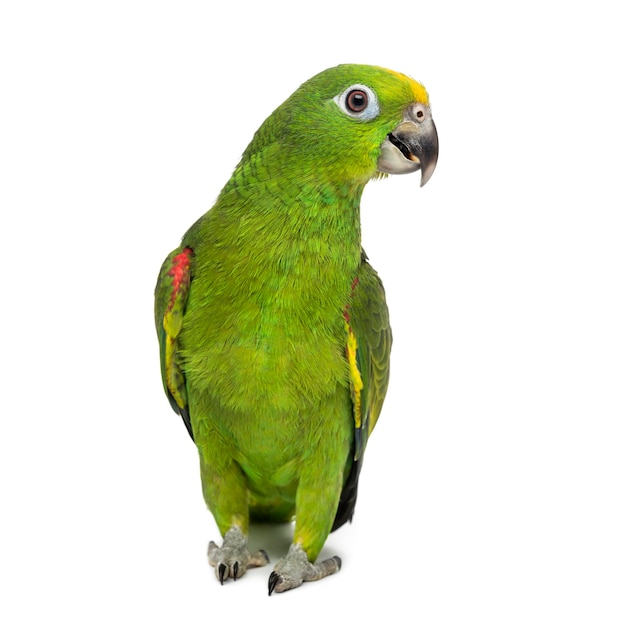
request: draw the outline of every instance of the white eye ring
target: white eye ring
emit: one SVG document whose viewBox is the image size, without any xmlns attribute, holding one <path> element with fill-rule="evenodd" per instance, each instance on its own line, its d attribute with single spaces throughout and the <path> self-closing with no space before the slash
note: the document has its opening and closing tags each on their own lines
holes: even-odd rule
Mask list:
<svg viewBox="0 0 626 621">
<path fill-rule="evenodd" d="M 356 119 L 367 121 L 377 117 L 380 111 L 378 100 L 376 94 L 367 86 L 360 84 L 353 84 L 346 89 L 334 98 L 335 102 L 344 113 L 349 116 Z"/>
</svg>

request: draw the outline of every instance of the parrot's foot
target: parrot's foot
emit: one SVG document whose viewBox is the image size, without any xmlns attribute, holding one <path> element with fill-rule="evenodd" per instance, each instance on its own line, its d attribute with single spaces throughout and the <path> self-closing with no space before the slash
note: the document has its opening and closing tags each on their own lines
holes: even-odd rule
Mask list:
<svg viewBox="0 0 626 621">
<path fill-rule="evenodd" d="M 298 587 L 304 582 L 318 580 L 335 573 L 341 569 L 341 559 L 336 556 L 314 564 L 309 561 L 306 553 L 299 544 L 292 544 L 286 556 L 278 562 L 270 575 L 268 584 L 269 596 L 275 591 L 281 592 Z"/>
<path fill-rule="evenodd" d="M 253 554 L 248 551 L 246 538 L 238 526 L 233 526 L 226 532 L 222 547 L 217 546 L 212 540 L 209 544 L 208 555 L 210 565 L 215 567 L 216 575 L 222 585 L 229 578 L 236 580 L 245 574 L 248 568 L 265 566 L 270 560 L 265 550 L 260 550 Z"/>
</svg>

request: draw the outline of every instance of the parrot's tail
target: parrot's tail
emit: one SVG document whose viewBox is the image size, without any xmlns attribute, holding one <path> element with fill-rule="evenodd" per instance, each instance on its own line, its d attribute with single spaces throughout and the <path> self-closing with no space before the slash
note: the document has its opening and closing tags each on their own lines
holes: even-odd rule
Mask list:
<svg viewBox="0 0 626 621">
<path fill-rule="evenodd" d="M 332 527 L 331 532 L 336 530 L 347 522 L 352 520 L 357 498 L 358 485 L 358 481 L 362 465 L 362 459 L 353 462 L 350 472 L 342 490 L 336 516 Z"/>
</svg>

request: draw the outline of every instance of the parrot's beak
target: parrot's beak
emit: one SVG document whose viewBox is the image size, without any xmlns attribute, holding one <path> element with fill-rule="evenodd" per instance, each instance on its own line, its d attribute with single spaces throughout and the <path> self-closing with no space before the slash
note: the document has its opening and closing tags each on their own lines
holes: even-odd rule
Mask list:
<svg viewBox="0 0 626 621">
<path fill-rule="evenodd" d="M 379 172 L 394 174 L 407 174 L 421 169 L 421 186 L 425 185 L 432 175 L 435 169 L 438 157 L 438 137 L 435 125 L 432 119 L 430 107 L 418 103 L 410 105 L 405 112 L 404 119 L 392 132 L 388 134 L 381 146 L 381 152 L 376 166 Z"/>
</svg>

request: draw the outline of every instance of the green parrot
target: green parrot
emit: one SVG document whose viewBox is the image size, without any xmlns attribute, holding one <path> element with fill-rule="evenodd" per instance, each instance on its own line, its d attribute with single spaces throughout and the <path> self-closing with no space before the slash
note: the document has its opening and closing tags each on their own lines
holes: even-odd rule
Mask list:
<svg viewBox="0 0 626 621">
<path fill-rule="evenodd" d="M 162 265 L 155 290 L 155 312 L 163 384 L 172 408 L 179 414 L 198 449 L 203 495 L 223 538 L 222 546 L 210 542 L 208 556 L 220 582 L 242 577 L 248 568 L 266 565 L 270 561 L 264 551 L 249 552 L 247 542 L 250 521 L 295 522 L 292 544 L 269 576 L 268 593 L 285 591 L 338 572 L 342 564 L 339 557 L 316 561 L 329 533 L 352 519 L 357 496 L 357 485 L 367 441 L 378 419 L 387 389 L 392 338 L 383 286 L 361 247 L 360 202 L 364 187 L 371 178 L 421 170 L 421 186 L 432 176 L 437 161 L 438 138 L 425 88 L 413 79 L 388 69 L 365 65 L 338 65 L 310 78 L 267 118 L 256 133 L 212 208 L 193 224 Z"/>
</svg>

